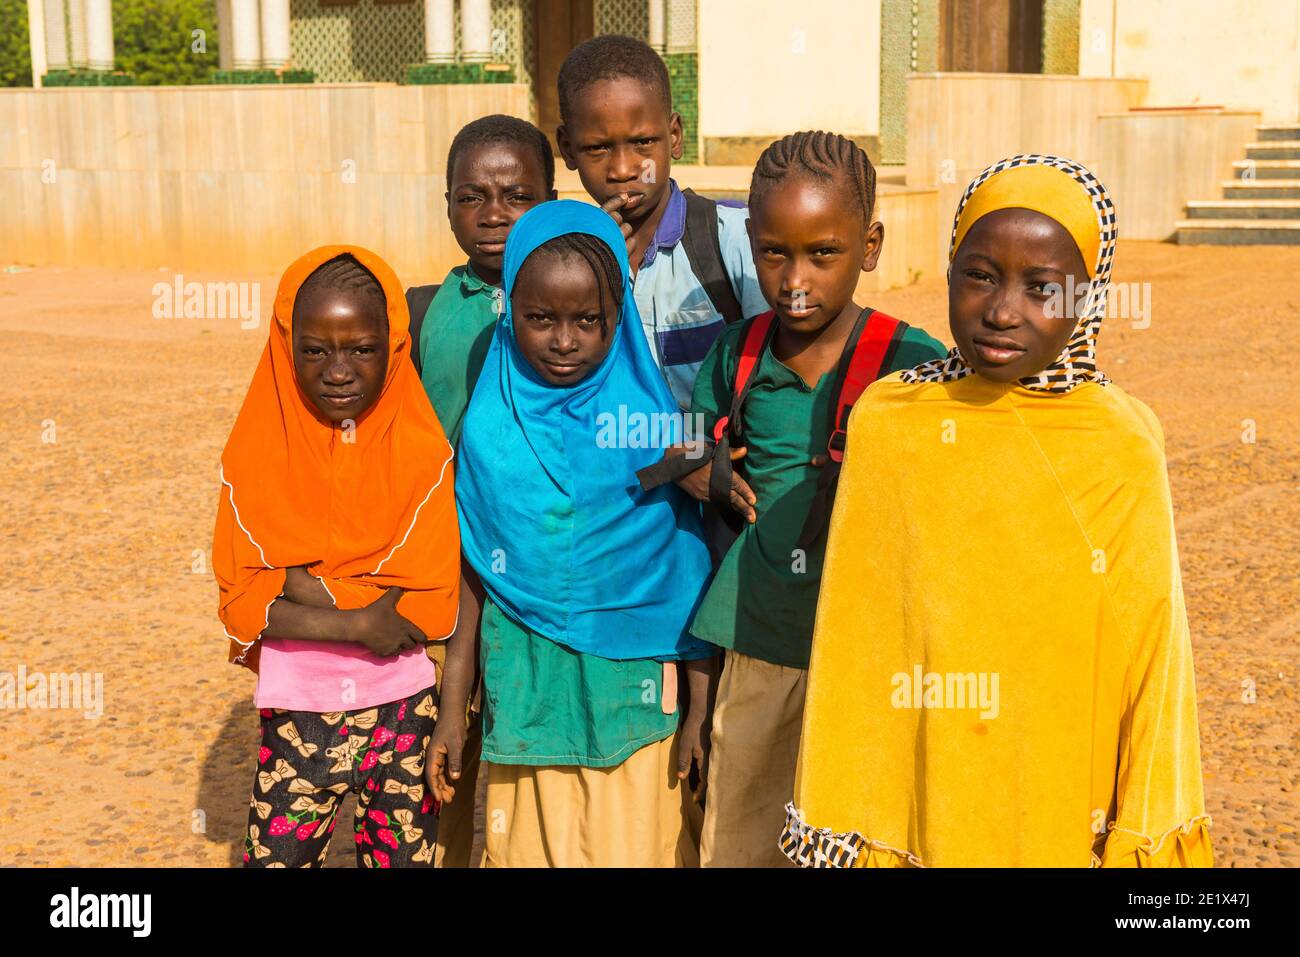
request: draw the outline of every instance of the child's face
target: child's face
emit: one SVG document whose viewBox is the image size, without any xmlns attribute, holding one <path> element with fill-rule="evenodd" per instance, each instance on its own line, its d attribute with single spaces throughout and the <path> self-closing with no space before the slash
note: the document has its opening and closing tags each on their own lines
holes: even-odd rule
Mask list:
<svg viewBox="0 0 1300 957">
<path fill-rule="evenodd" d="M 568 123 L 557 128 L 557 144 L 568 168 L 578 171 L 584 188 L 599 205 L 625 193 L 629 201 L 618 211 L 625 221 L 635 226 L 658 208 L 667 195 L 671 161 L 682 156 L 682 128 L 679 114 L 667 111 L 659 94 L 628 76 L 594 82 L 583 88 L 572 107 Z"/>
<path fill-rule="evenodd" d="M 605 321 L 602 329 L 601 315 L 602 307 L 597 277 L 584 259 L 577 255 L 561 256 L 543 252 L 531 255 L 520 269 L 512 294 L 511 303 L 515 336 L 521 353 L 542 378 L 553 385 L 570 386 L 583 380 L 598 368 L 610 350 L 618 319 L 618 302 L 612 302 L 608 290 L 604 292 Z"/>
<path fill-rule="evenodd" d="M 1065 286 L 1070 275 L 1076 286 L 1089 280 L 1077 245 L 1065 228 L 1048 216 L 1026 209 L 1015 208 L 995 211 L 979 219 L 966 234 L 952 262 L 949 285 L 950 328 L 959 350 L 977 373 L 997 382 L 1011 382 L 1040 373 L 1060 354 L 1077 323 L 1072 308 L 1046 308 L 1052 296 L 1047 284 Z"/>
<path fill-rule="evenodd" d="M 295 305 L 293 320 L 293 354 L 297 381 L 308 398 L 327 420 L 337 425 L 347 420 L 356 420 L 377 400 L 383 387 L 388 363 L 388 326 L 386 312 L 375 298 L 335 289 L 309 292 L 306 300 L 300 299 Z"/>
<path fill-rule="evenodd" d="M 535 205 L 555 198 L 554 192 L 546 189 L 544 169 L 535 151 L 524 146 L 507 143 L 484 143 L 471 146 L 458 153 L 451 174 L 451 188 L 446 195 L 450 224 L 455 237 L 477 275 L 489 284 L 500 285 L 505 243 L 508 232 L 516 220 Z"/>
<path fill-rule="evenodd" d="M 861 272 L 874 269 L 883 243 L 883 225 L 877 221 L 865 229 L 860 208 L 844 191 L 851 187 L 838 181 L 825 183 L 796 175 L 774 185 L 751 210 L 748 227 L 760 289 L 782 325 L 800 333 L 816 333 L 837 318 L 851 301 Z"/>
</svg>

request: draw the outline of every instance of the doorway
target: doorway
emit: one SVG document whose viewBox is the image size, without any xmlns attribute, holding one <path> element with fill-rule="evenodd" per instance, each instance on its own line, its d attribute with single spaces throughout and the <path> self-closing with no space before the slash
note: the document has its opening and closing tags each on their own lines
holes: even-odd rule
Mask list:
<svg viewBox="0 0 1300 957">
<path fill-rule="evenodd" d="M 1042 73 L 1043 0 L 941 0 L 940 11 L 938 65 L 942 72 Z"/>
<path fill-rule="evenodd" d="M 535 30 L 536 70 L 534 90 L 537 102 L 538 124 L 555 148 L 555 129 L 561 122 L 557 84 L 560 68 L 566 56 L 577 45 L 593 37 L 595 29 L 594 0 L 535 0 Z"/>
</svg>

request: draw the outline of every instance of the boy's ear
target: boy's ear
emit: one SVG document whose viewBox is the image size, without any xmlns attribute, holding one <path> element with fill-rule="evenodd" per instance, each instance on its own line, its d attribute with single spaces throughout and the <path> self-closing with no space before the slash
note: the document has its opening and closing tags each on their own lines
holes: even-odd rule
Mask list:
<svg viewBox="0 0 1300 957">
<path fill-rule="evenodd" d="M 561 125 L 556 128 L 556 141 L 560 154 L 569 170 L 577 170 L 576 157 L 568 134 L 565 126 Z"/>
<path fill-rule="evenodd" d="M 861 270 L 866 273 L 875 269 L 883 247 L 884 237 L 884 224 L 877 220 L 868 227 Z"/>
<path fill-rule="evenodd" d="M 684 137 L 681 117 L 679 112 L 673 111 L 670 118 L 670 129 L 671 159 L 680 160 L 683 154 Z"/>
</svg>

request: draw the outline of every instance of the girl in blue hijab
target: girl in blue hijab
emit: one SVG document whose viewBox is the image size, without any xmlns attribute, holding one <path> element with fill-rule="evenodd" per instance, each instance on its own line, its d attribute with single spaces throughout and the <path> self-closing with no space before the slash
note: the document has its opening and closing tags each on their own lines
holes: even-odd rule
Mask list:
<svg viewBox="0 0 1300 957">
<path fill-rule="evenodd" d="M 541 204 L 520 218 L 508 236 L 503 271 L 504 309 L 466 415 L 457 470 L 457 501 L 467 573 L 460 615 L 480 613 L 472 596 L 481 595 L 480 652 L 485 703 L 483 760 L 488 763 L 487 866 L 689 866 L 697 863 L 698 808 L 685 783 L 693 760 L 702 764 L 713 648 L 686 632 L 711 570 L 697 505 L 671 483 L 646 493 L 635 472 L 661 459 L 665 448 L 684 438 L 676 404 L 649 352 L 633 297 L 623 235 L 600 208 L 569 200 Z M 462 627 L 448 650 L 440 721 L 429 747 L 428 780 L 438 800 L 452 800 L 463 735 L 459 728 L 473 679 L 472 628 Z M 679 660 L 690 688 L 679 730 L 677 680 Z"/>
</svg>

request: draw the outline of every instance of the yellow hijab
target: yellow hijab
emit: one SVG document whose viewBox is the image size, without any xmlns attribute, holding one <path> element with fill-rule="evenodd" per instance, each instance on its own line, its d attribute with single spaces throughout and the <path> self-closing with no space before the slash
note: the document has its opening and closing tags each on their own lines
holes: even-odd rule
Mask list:
<svg viewBox="0 0 1300 957">
<path fill-rule="evenodd" d="M 966 187 L 954 217 L 949 256 L 950 263 L 970 228 L 985 215 L 1006 208 L 1027 208 L 1058 221 L 1073 238 L 1090 273 L 1086 299 L 1078 311 L 1076 327 L 1059 356 L 1044 371 L 1020 381 L 1026 389 L 1066 393 L 1087 380 L 1105 385 L 1109 380 L 1096 369 L 1096 342 L 1106 305 L 1112 261 L 1118 234 L 1114 206 L 1104 185 L 1085 167 L 1067 158 L 1038 154 L 1024 154 L 1006 158 L 988 167 Z M 905 382 L 952 381 L 974 372 L 955 346 L 944 359 L 934 360 L 902 374 Z"/>
</svg>

